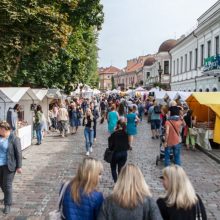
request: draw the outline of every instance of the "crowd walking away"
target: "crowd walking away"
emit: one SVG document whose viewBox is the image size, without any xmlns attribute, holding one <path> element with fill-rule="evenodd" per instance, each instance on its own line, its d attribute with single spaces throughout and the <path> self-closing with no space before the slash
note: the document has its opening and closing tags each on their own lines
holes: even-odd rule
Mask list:
<svg viewBox="0 0 220 220">
<path fill-rule="evenodd" d="M 61 139 L 68 137 L 73 139 L 82 131 L 84 135 L 83 149 L 83 158 L 74 177 L 62 185 L 60 191 L 59 210 L 63 219 L 70 220 L 116 220 L 120 219 L 151 220 L 207 220 L 206 211 L 202 200 L 195 190 L 182 166 L 181 153 L 185 144 L 186 152 L 193 154 L 196 150 L 195 139 L 193 128 L 196 122 L 196 117 L 188 106 L 174 101 L 167 103 L 160 103 L 152 97 L 122 97 L 118 95 L 104 95 L 90 98 L 73 98 L 64 102 L 56 102 L 50 104 L 47 116 L 41 105 L 37 105 L 34 111 L 33 128 L 37 141 L 38 148 L 42 147 L 43 137 L 48 132 L 55 134 Z M 8 112 L 7 122 L 0 122 L 0 186 L 4 195 L 4 213 L 9 214 L 12 203 L 12 184 L 16 172 L 21 174 L 22 158 L 20 139 L 16 136 L 17 126 L 17 115 L 20 106 L 16 106 Z M 150 141 L 160 152 L 164 168 L 161 176 L 155 176 L 155 182 L 161 180 L 165 193 L 156 200 L 140 169 L 136 164 L 127 162 L 127 158 L 134 153 L 138 131 L 148 122 L 151 134 L 146 141 Z M 101 161 L 93 158 L 94 152 L 99 147 L 97 139 L 99 139 L 98 126 L 105 129 L 106 139 L 105 145 L 111 153 L 109 163 L 112 179 L 112 192 L 104 198 L 99 186 L 102 179 L 102 173 L 108 171 L 104 169 Z"/>
</svg>

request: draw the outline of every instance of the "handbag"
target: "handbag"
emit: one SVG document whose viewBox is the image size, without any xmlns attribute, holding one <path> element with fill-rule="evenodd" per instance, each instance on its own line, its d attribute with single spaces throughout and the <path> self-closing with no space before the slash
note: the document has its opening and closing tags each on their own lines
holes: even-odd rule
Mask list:
<svg viewBox="0 0 220 220">
<path fill-rule="evenodd" d="M 104 159 L 107 163 L 111 163 L 114 151 L 113 151 L 108 148 L 106 148 L 104 155 Z"/>
<path fill-rule="evenodd" d="M 189 134 L 192 136 L 197 136 L 197 130 L 193 127 L 194 128 L 189 128 Z"/>
<path fill-rule="evenodd" d="M 58 208 L 55 210 L 50 212 L 49 215 L 49 220 L 61 220 L 66 218 L 63 215 L 63 211 L 62 213 L 63 208 L 63 204 L 64 194 L 68 185 L 69 185 L 70 181 L 66 181 L 68 182 L 65 182 L 60 193 L 57 205 Z"/>
</svg>

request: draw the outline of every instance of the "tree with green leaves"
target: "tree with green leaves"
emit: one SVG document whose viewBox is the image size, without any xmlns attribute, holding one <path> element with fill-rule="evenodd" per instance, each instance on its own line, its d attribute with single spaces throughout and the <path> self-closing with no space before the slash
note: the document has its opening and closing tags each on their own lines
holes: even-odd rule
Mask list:
<svg viewBox="0 0 220 220">
<path fill-rule="evenodd" d="M 54 87 L 63 89 L 69 92 L 80 82 L 90 84 L 94 86 L 97 82 L 97 31 L 101 29 L 104 17 L 100 0 L 61 0 L 63 1 L 55 0 L 2 0 L 0 4 L 0 81 L 1 85 L 25 86 L 40 87 Z"/>
</svg>

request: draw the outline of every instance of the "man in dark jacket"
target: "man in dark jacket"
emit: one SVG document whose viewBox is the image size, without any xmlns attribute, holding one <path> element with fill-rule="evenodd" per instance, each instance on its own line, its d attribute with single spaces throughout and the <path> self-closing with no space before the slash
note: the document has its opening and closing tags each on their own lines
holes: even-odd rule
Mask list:
<svg viewBox="0 0 220 220">
<path fill-rule="evenodd" d="M 12 131 L 11 133 L 10 125 L 6 122 L 0 122 L 0 186 L 4 194 L 4 204 L 5 206 L 3 211 L 6 215 L 10 212 L 10 208 L 12 204 L 12 183 L 14 178 L 15 172 L 20 173 L 22 172 L 21 168 L 22 164 L 22 157 L 20 140 Z"/>
<path fill-rule="evenodd" d="M 94 125 L 94 141 L 96 141 L 96 134 L 97 120 L 99 117 L 99 113 L 97 108 L 92 101 L 90 104 L 90 107 L 93 115 Z"/>
</svg>

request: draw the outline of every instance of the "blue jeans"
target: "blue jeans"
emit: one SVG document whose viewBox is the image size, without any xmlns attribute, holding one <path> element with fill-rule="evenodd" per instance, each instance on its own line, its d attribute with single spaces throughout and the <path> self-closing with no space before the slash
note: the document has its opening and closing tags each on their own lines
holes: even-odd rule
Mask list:
<svg viewBox="0 0 220 220">
<path fill-rule="evenodd" d="M 42 140 L 42 131 L 41 127 L 37 129 L 36 129 L 37 143 L 40 144 L 41 144 Z"/>
<path fill-rule="evenodd" d="M 177 165 L 181 165 L 180 152 L 181 154 L 181 144 L 176 144 L 178 145 L 171 146 L 167 146 L 165 149 L 165 167 L 169 166 L 170 164 L 170 155 L 171 151 L 173 151 L 174 161 L 175 164 Z"/>
<path fill-rule="evenodd" d="M 122 151 L 120 152 L 115 152 L 113 155 L 112 162 L 110 163 L 112 175 L 114 182 L 118 181 L 117 180 L 117 178 L 121 170 L 121 169 L 125 164 L 127 160 L 127 151 Z M 118 168 L 118 174 L 116 170 L 116 169 Z"/>
<path fill-rule="evenodd" d="M 94 130 L 87 127 L 85 127 L 84 132 L 85 139 L 86 143 L 86 151 L 89 151 L 89 148 L 92 147 L 94 138 Z"/>
</svg>

